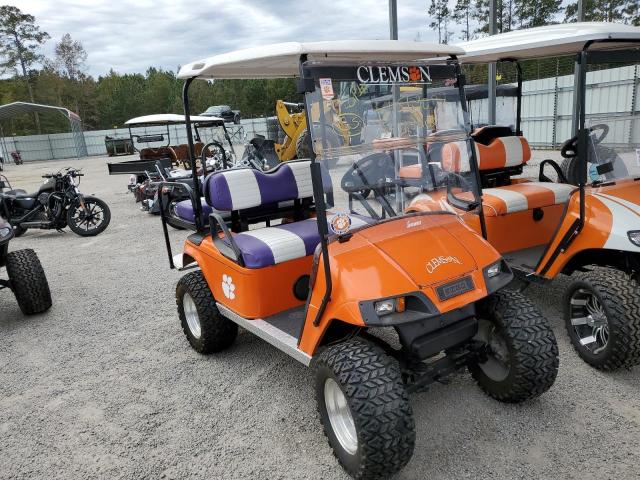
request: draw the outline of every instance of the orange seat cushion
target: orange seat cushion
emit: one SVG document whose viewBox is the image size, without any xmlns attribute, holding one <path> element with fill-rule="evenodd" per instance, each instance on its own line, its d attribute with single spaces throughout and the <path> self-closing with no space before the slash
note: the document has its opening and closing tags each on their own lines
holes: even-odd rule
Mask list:
<svg viewBox="0 0 640 480">
<path fill-rule="evenodd" d="M 522 182 L 507 186 L 501 187 L 483 189 L 483 200 L 484 212 L 486 216 L 494 216 L 503 215 L 516 212 L 566 203 L 575 189 L 572 185 L 543 182 Z"/>
</svg>

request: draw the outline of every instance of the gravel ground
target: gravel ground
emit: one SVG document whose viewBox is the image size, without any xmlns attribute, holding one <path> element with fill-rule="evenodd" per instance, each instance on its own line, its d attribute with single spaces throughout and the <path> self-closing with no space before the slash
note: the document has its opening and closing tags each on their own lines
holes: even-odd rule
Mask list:
<svg viewBox="0 0 640 480">
<path fill-rule="evenodd" d="M 181 273 L 169 271 L 158 218 L 139 211 L 126 187 L 126 176 L 108 176 L 105 157 L 11 166 L 6 172 L 16 187 L 36 188 L 42 173 L 66 166 L 83 167 L 86 174 L 80 189 L 106 200 L 112 209 L 112 220 L 107 232 L 86 240 L 68 231 L 31 231 L 12 242 L 11 249 L 34 248 L 42 259 L 51 287 L 55 306 L 44 315 L 23 318 L 9 291 L 0 293 L 0 478 L 276 478 L 346 479 L 323 436 L 316 411 L 309 370 L 252 335 L 242 331 L 235 346 L 221 354 L 205 357 L 194 352 L 183 337 L 176 314 L 174 287 Z M 553 323 L 559 342 L 561 362 L 557 383 L 545 396 L 523 405 L 503 405 L 484 396 L 465 372 L 452 377 L 450 383 L 411 397 L 417 425 L 416 454 L 398 479 L 521 478 L 637 478 L 640 453 L 640 369 L 606 374 L 591 369 L 574 355 L 563 329 L 559 301 L 565 278 L 545 290 L 533 286 L 527 291 Z M 173 242 L 177 249 L 186 233 L 173 231 Z"/>
</svg>

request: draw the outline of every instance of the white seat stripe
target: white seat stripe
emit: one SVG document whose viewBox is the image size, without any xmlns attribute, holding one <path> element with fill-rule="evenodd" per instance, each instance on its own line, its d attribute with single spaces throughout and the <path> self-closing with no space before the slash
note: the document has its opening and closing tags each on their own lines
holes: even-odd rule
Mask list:
<svg viewBox="0 0 640 480">
<path fill-rule="evenodd" d="M 498 139 L 503 145 L 505 151 L 506 159 L 505 167 L 517 166 L 524 163 L 523 152 L 523 147 L 519 137 L 503 137 Z"/>
<path fill-rule="evenodd" d="M 292 169 L 298 189 L 298 198 L 305 198 L 313 196 L 313 188 L 310 167 L 310 162 L 292 162 L 285 164 Z"/>
<path fill-rule="evenodd" d="M 524 182 L 517 185 L 526 186 L 533 186 L 547 189 L 553 191 L 555 198 L 555 204 L 562 204 L 567 202 L 571 194 L 571 193 L 577 188 L 571 185 L 554 183 L 548 182 Z"/>
<path fill-rule="evenodd" d="M 528 201 L 526 196 L 516 191 L 499 188 L 489 188 L 483 190 L 483 193 L 497 197 L 504 201 L 506 205 L 507 213 L 510 213 L 527 210 L 528 208 Z"/>
<path fill-rule="evenodd" d="M 259 240 L 267 245 L 270 249 L 273 255 L 276 264 L 290 260 L 305 257 L 306 253 L 305 245 L 303 239 L 297 235 L 289 231 L 279 228 L 268 227 L 255 230 L 244 232 L 240 235 L 249 235 Z"/>
<path fill-rule="evenodd" d="M 237 170 L 230 170 L 223 173 L 225 179 L 226 179 L 230 193 L 233 210 L 240 210 L 261 205 L 261 196 L 259 186 L 256 178 L 252 170 L 248 169 L 239 169 Z"/>
</svg>

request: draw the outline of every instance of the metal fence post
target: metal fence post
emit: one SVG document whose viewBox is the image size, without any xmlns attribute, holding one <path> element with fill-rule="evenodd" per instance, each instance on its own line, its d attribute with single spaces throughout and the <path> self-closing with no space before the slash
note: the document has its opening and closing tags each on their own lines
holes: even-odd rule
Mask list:
<svg viewBox="0 0 640 480">
<path fill-rule="evenodd" d="M 557 144 L 557 133 L 558 111 L 558 97 L 559 93 L 558 86 L 559 62 L 558 58 L 556 61 L 556 74 L 554 80 L 554 96 L 553 109 L 552 132 L 552 143 L 551 147 L 555 148 Z"/>
<path fill-rule="evenodd" d="M 488 65 L 488 122 L 491 126 L 496 124 L 496 82 L 497 66 L 496 62 L 493 62 Z M 495 35 L 497 32 L 497 0 L 489 0 L 489 35 Z"/>
<path fill-rule="evenodd" d="M 629 139 L 629 145 L 635 145 L 634 139 L 635 141 L 634 135 L 636 122 L 637 120 L 636 110 L 638 103 L 638 97 L 640 86 L 640 80 L 639 76 L 640 70 L 637 64 L 634 68 L 634 73 L 632 85 L 630 114 Z M 638 139 L 638 143 L 640 143 L 640 139 Z"/>
</svg>

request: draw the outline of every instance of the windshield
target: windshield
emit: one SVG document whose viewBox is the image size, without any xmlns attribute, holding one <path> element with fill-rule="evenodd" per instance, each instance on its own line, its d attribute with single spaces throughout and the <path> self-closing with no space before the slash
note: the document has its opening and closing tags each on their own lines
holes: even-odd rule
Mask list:
<svg viewBox="0 0 640 480">
<path fill-rule="evenodd" d="M 622 58 L 633 58 L 634 51 L 636 61 L 628 61 L 617 63 L 589 63 L 586 75 L 586 91 L 585 126 L 589 131 L 587 165 L 587 178 L 589 182 L 605 182 L 640 176 L 640 102 L 638 98 L 640 91 L 639 83 L 640 73 L 639 49 L 614 52 L 622 54 Z"/>
<path fill-rule="evenodd" d="M 344 219 L 350 215 L 349 224 L 365 225 L 415 212 L 454 213 L 453 204 L 468 211 L 477 209 L 476 177 L 472 172 L 471 151 L 458 90 L 452 88 L 456 83 L 455 67 L 451 65 L 410 65 L 327 66 L 315 64 L 311 69 L 315 82 L 315 91 L 306 95 L 311 117 L 313 148 L 323 168 L 323 181 L 328 200 L 330 226 L 338 235 L 341 231 L 332 227 L 332 216 Z M 401 79 L 392 83 L 389 79 Z"/>
</svg>

